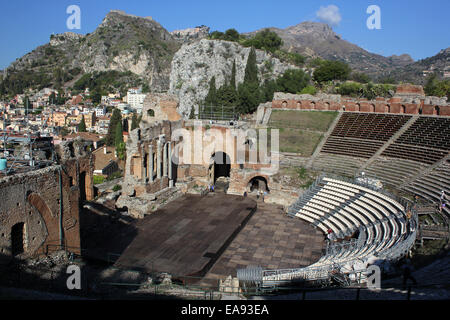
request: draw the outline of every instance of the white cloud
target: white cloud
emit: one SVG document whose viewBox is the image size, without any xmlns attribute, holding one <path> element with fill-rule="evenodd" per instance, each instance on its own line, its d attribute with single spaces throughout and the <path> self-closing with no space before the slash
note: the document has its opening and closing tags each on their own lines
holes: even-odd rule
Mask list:
<svg viewBox="0 0 450 320">
<path fill-rule="evenodd" d="M 333 5 L 330 5 L 326 7 L 322 6 L 320 8 L 316 13 L 317 18 L 321 21 L 330 25 L 331 26 L 335 26 L 339 25 L 339 24 L 342 19 L 341 15 L 337 6 Z"/>
</svg>

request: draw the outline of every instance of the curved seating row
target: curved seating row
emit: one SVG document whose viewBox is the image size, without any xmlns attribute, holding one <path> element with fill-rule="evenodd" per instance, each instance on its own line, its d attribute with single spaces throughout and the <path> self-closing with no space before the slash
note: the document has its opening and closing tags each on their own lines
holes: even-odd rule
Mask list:
<svg viewBox="0 0 450 320">
<path fill-rule="evenodd" d="M 317 262 L 310 266 L 290 273 L 282 273 L 275 276 L 268 276 L 266 280 L 288 280 L 295 276 L 295 272 L 299 274 L 306 270 L 319 269 L 336 263 L 340 265 L 351 266 L 362 261 L 368 261 L 373 258 L 379 257 L 401 243 L 412 230 L 408 225 L 405 213 L 405 208 L 395 200 L 381 193 L 359 185 L 335 179 L 324 178 L 290 209 L 290 214 L 306 221 L 317 227 L 325 234 L 331 229 L 338 239 L 338 242 L 331 242 L 333 250 L 331 250 Z M 341 240 L 346 236 L 353 235 L 355 231 L 359 231 L 359 237 L 351 242 Z"/>
</svg>

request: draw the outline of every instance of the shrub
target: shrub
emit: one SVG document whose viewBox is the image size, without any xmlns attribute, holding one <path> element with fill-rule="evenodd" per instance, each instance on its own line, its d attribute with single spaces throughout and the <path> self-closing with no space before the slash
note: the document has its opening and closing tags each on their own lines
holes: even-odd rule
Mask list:
<svg viewBox="0 0 450 320">
<path fill-rule="evenodd" d="M 95 185 L 104 183 L 105 179 L 105 177 L 103 176 L 95 176 L 94 174 L 93 179 L 94 186 Z"/>
</svg>

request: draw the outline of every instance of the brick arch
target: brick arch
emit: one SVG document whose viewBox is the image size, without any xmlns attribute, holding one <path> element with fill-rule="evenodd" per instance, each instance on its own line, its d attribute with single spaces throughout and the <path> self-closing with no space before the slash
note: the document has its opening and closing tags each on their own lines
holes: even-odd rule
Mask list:
<svg viewBox="0 0 450 320">
<path fill-rule="evenodd" d="M 324 105 L 323 110 L 327 111 L 330 110 L 330 103 L 328 102 L 324 102 L 323 105 L 323 107 Z"/>
<path fill-rule="evenodd" d="M 384 111 L 386 113 L 390 113 L 391 112 L 391 108 L 389 104 L 387 104 L 386 106 L 385 104 Z"/>
<path fill-rule="evenodd" d="M 440 108 L 439 106 L 435 106 L 433 109 L 433 115 L 440 115 Z"/>
<path fill-rule="evenodd" d="M 282 108 L 287 108 L 288 104 L 288 102 L 287 101 L 283 101 L 282 104 Z"/>
<path fill-rule="evenodd" d="M 370 104 L 369 107 L 369 112 L 375 112 L 376 108 L 375 109 L 375 104 Z"/>
<path fill-rule="evenodd" d="M 30 193 L 27 198 L 30 205 L 36 209 L 41 215 L 45 221 L 49 221 L 56 217 L 56 215 L 52 213 L 52 212 L 46 203 L 41 197 L 39 194 L 35 193 Z"/>
<path fill-rule="evenodd" d="M 405 105 L 401 105 L 400 109 L 400 113 L 403 114 L 407 113 L 406 112 L 406 106 Z"/>
<path fill-rule="evenodd" d="M 311 101 L 310 104 L 310 109 L 315 110 L 316 108 L 316 103 L 313 101 Z"/>
<path fill-rule="evenodd" d="M 269 183 L 269 177 L 266 175 L 258 173 L 256 173 L 246 178 L 247 183 L 246 184 L 246 189 L 250 183 L 256 178 L 261 178 L 265 180 L 267 189 L 270 190 Z"/>
</svg>

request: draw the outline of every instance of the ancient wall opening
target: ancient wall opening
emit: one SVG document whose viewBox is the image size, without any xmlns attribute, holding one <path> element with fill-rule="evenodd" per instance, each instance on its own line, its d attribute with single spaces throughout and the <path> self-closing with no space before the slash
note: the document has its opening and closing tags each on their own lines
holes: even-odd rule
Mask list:
<svg viewBox="0 0 450 320">
<path fill-rule="evenodd" d="M 223 152 L 217 152 L 213 154 L 212 159 L 213 163 L 212 168 L 214 170 L 212 175 L 214 178 L 214 183 L 216 183 L 217 179 L 221 177 L 229 178 L 230 177 L 231 167 L 231 160 L 229 156 L 225 153 Z"/>
<path fill-rule="evenodd" d="M 26 247 L 26 243 L 25 224 L 22 222 L 14 225 L 11 230 L 11 252 L 13 256 L 16 256 L 21 254 L 25 252 Z"/>
<path fill-rule="evenodd" d="M 255 176 L 257 177 L 253 177 L 249 182 L 247 186 L 247 189 L 250 193 L 255 192 L 261 191 L 263 192 L 267 192 L 269 191 L 267 179 L 263 177 L 259 176 Z"/>
</svg>

